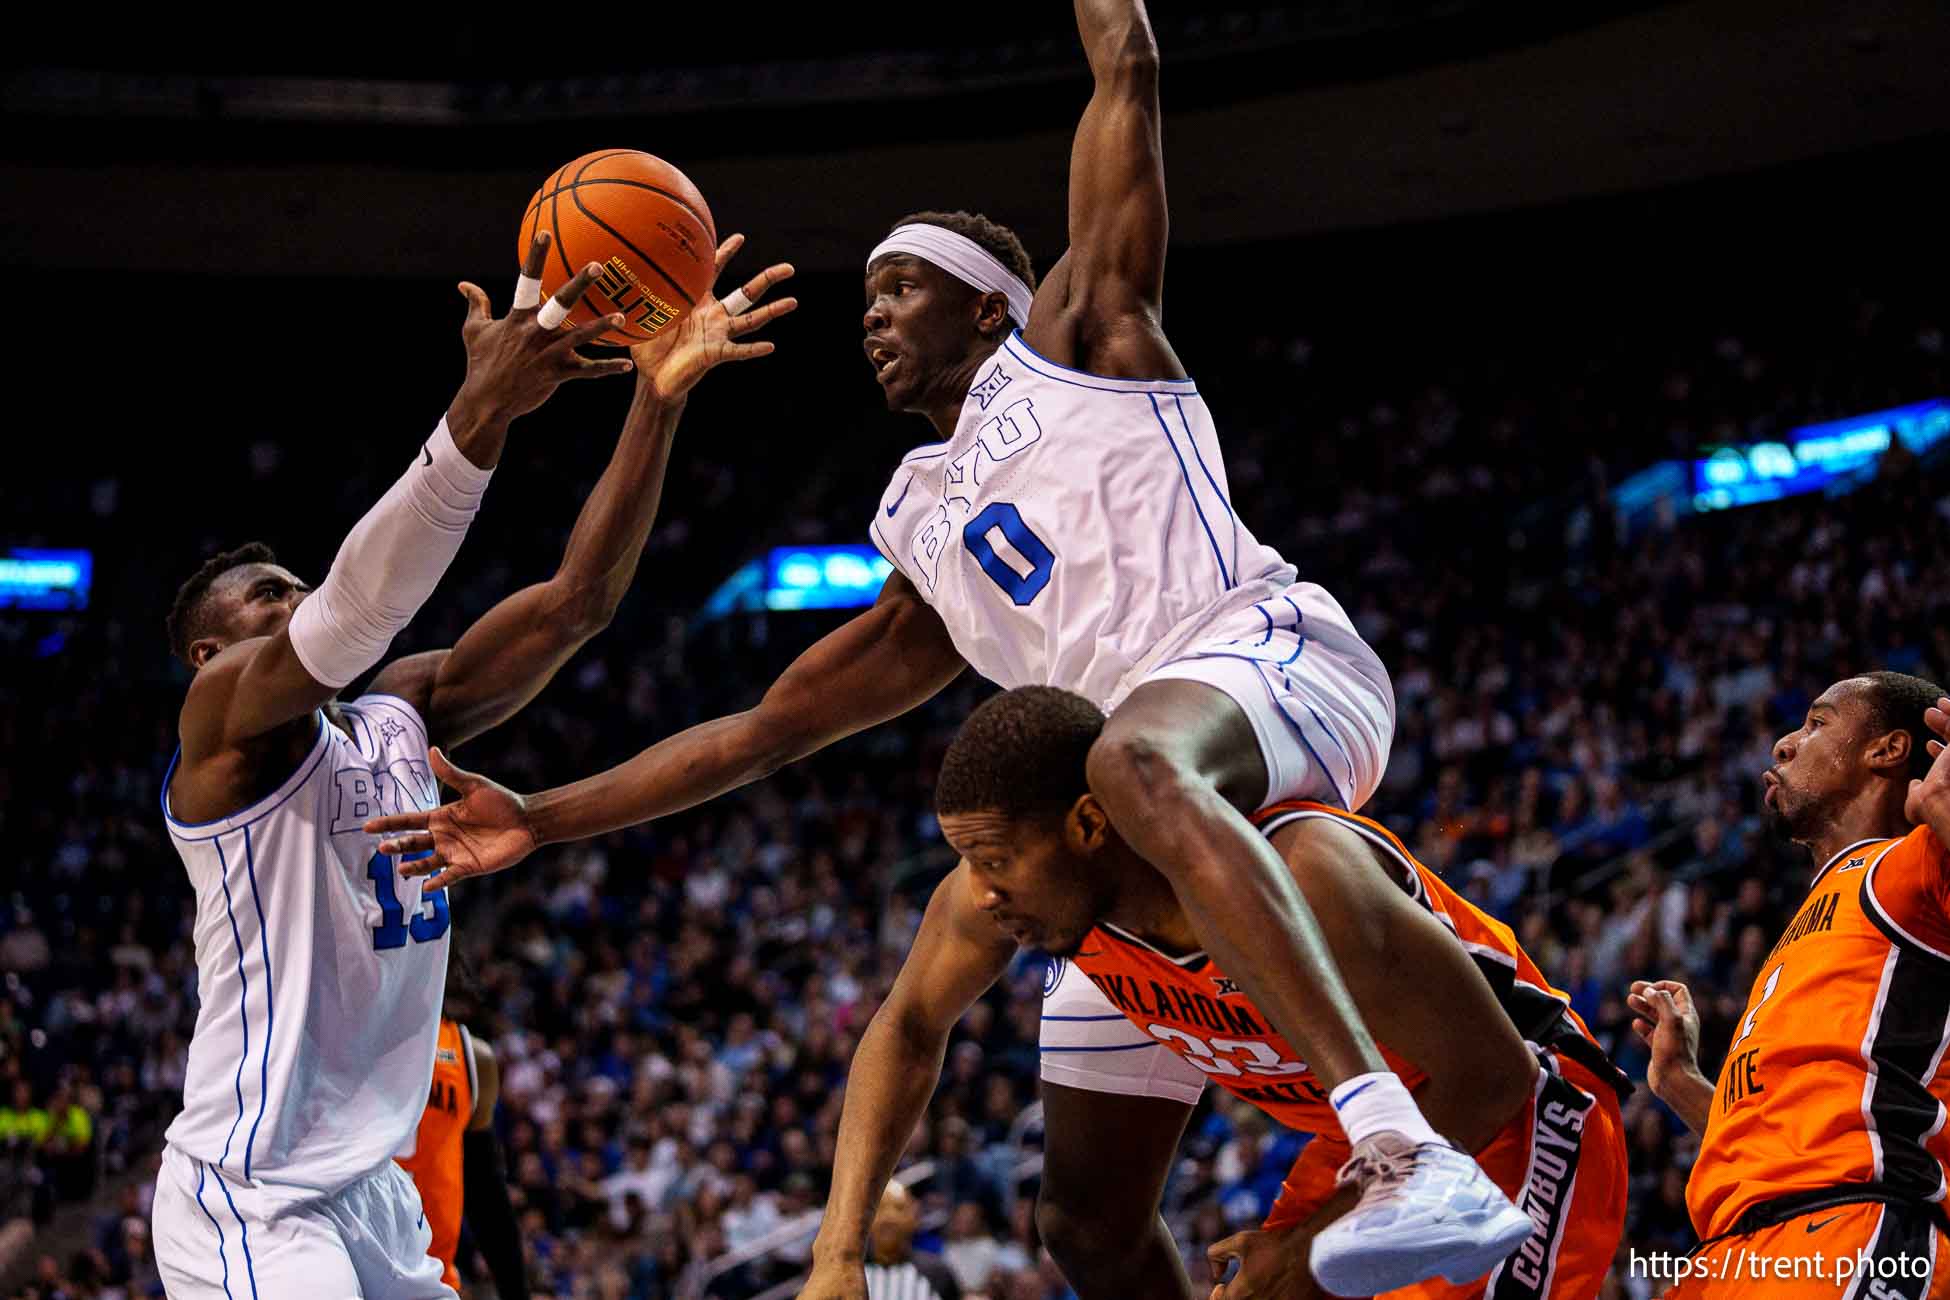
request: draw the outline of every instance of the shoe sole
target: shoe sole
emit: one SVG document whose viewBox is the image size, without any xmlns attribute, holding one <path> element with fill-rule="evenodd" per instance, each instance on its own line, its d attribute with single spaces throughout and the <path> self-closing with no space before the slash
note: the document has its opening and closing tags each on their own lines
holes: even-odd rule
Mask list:
<svg viewBox="0 0 1950 1300">
<path fill-rule="evenodd" d="M 1323 1261 L 1316 1255 L 1310 1261 L 1315 1278 L 1324 1289 L 1341 1296 L 1367 1296 L 1411 1286 L 1437 1276 L 1459 1286 L 1481 1278 L 1517 1250 L 1536 1228 L 1529 1216 L 1513 1210 L 1514 1216 L 1490 1239 L 1463 1252 L 1447 1253 L 1432 1258 L 1428 1246 L 1404 1246 L 1398 1249 L 1366 1250 Z"/>
</svg>

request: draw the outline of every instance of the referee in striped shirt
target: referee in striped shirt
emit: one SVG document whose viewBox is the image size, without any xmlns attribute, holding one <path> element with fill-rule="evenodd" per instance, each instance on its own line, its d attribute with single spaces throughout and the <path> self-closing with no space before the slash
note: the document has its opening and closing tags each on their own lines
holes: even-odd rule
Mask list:
<svg viewBox="0 0 1950 1300">
<path fill-rule="evenodd" d="M 918 1204 L 906 1187 L 897 1180 L 890 1180 L 881 1198 L 870 1232 L 865 1270 L 868 1300 L 962 1300 L 962 1290 L 951 1271 L 938 1255 L 914 1253 L 913 1241 L 919 1222 Z"/>
</svg>

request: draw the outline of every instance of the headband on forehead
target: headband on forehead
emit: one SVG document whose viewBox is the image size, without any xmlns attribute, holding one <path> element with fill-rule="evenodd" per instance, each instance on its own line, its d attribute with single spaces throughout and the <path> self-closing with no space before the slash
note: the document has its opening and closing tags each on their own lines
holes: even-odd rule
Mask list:
<svg viewBox="0 0 1950 1300">
<path fill-rule="evenodd" d="M 897 227 L 869 254 L 868 265 L 883 256 L 900 252 L 922 258 L 982 292 L 1002 292 L 1008 299 L 1008 315 L 1020 329 L 1027 324 L 1033 295 L 1025 283 L 979 244 L 955 232 L 936 225 L 920 223 Z"/>
</svg>

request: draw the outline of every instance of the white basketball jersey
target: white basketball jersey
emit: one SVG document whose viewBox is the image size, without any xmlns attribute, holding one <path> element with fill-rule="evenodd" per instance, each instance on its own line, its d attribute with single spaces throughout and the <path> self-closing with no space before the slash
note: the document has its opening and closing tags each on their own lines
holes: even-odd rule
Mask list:
<svg viewBox="0 0 1950 1300">
<path fill-rule="evenodd" d="M 1070 688 L 1110 710 L 1152 669 L 1195 643 L 1217 620 L 1281 593 L 1297 576 L 1277 552 L 1257 541 L 1231 509 L 1225 469 L 1211 415 L 1192 381 L 1133 381 L 1104 378 L 1065 368 L 1034 353 L 1017 331 L 977 374 L 951 440 L 910 451 L 896 471 L 871 527 L 876 545 L 940 613 L 958 650 L 977 672 L 1007 688 L 1036 684 Z"/>
<path fill-rule="evenodd" d="M 200 1007 L 190 1048 L 183 1109 L 166 1133 L 168 1143 L 234 1177 L 298 1198 L 334 1192 L 379 1167 L 412 1142 L 430 1087 L 447 966 L 450 922 L 445 890 L 423 893 L 421 880 L 404 878 L 361 825 L 375 815 L 436 805 L 424 721 L 405 700 L 370 694 L 341 708 L 353 738 L 319 715 L 317 740 L 295 772 L 275 792 L 231 817 L 190 825 L 170 817 L 166 776 L 163 815 L 197 896 L 195 939 Z"/>
</svg>

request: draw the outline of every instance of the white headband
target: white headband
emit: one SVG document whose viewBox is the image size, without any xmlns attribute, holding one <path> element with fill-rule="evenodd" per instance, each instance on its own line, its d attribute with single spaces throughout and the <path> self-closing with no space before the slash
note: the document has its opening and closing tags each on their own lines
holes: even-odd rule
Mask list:
<svg viewBox="0 0 1950 1300">
<path fill-rule="evenodd" d="M 1027 325 L 1033 295 L 1025 283 L 980 245 L 962 235 L 936 225 L 918 223 L 897 227 L 870 252 L 867 265 L 887 254 L 904 253 L 923 258 L 944 271 L 983 292 L 1002 292 L 1008 299 L 1008 315 L 1019 328 Z"/>
</svg>

